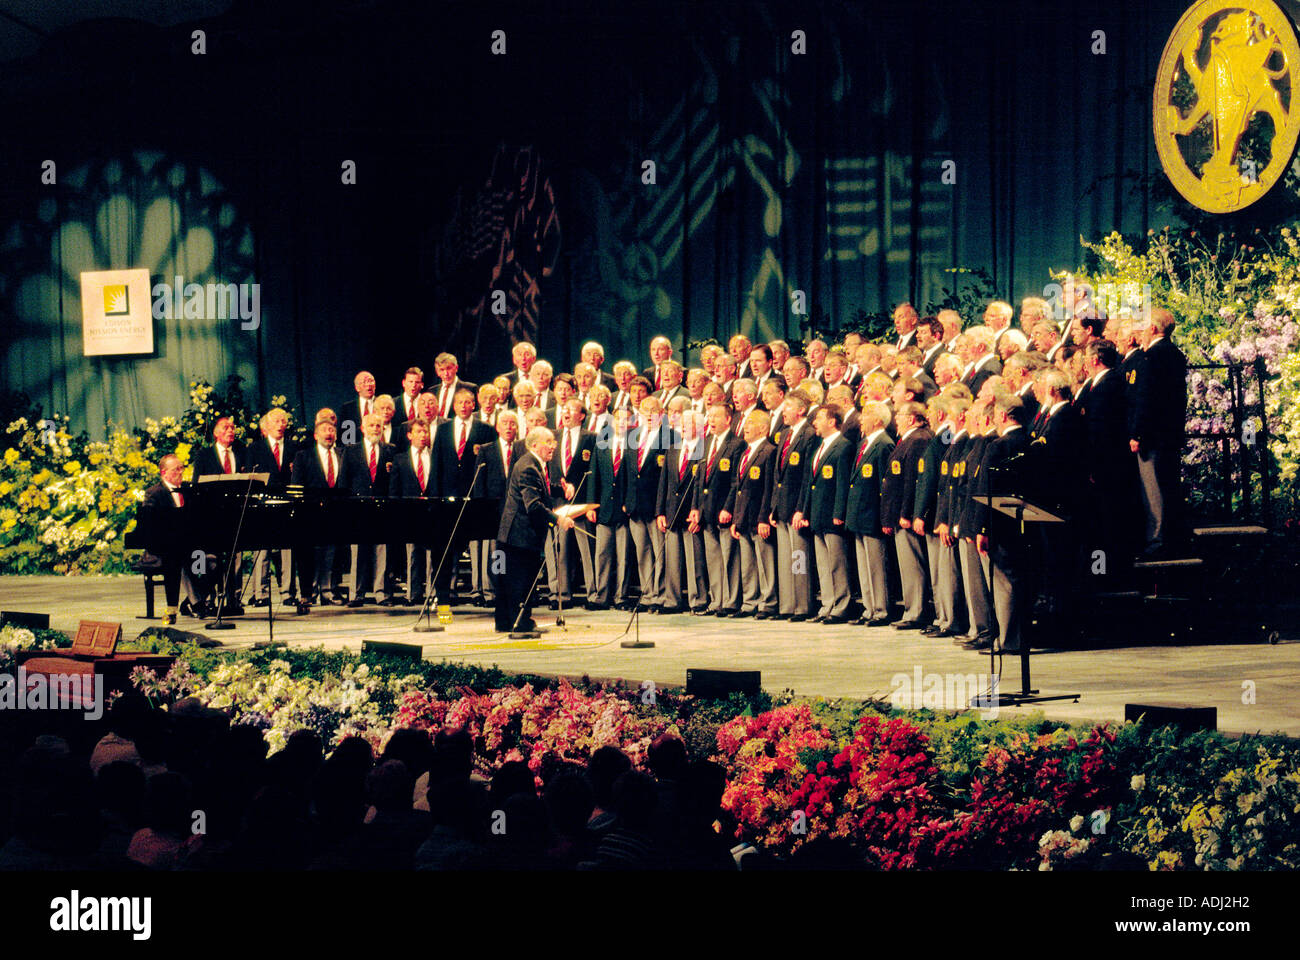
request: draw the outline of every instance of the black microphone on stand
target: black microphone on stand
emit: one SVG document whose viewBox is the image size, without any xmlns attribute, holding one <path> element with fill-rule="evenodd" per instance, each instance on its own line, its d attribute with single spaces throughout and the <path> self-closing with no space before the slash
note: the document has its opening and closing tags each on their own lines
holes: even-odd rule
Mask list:
<svg viewBox="0 0 1300 960">
<path fill-rule="evenodd" d="M 429 623 L 430 607 L 434 600 L 434 589 L 427 589 L 425 601 L 412 631 L 421 633 L 430 632 L 442 632 L 445 628 L 440 624 Z M 471 497 L 467 495 L 462 498 L 462 503 L 455 522 L 449 535 L 437 568 L 432 579 L 432 584 L 436 584 L 449 552 L 465 510 Z M 484 464 L 481 460 L 476 466 L 475 473 L 469 488 L 472 492 L 478 476 Z M 423 624 L 419 623 L 422 619 L 427 621 Z"/>
</svg>

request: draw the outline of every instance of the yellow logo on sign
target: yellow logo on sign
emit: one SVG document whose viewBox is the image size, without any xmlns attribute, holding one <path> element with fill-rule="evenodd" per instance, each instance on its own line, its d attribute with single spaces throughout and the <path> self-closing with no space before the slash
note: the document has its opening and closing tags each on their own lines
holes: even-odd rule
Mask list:
<svg viewBox="0 0 1300 960">
<path fill-rule="evenodd" d="M 1199 0 L 1183 14 L 1165 46 L 1158 69 L 1153 98 L 1153 127 L 1162 167 L 1179 193 L 1194 205 L 1213 214 L 1239 210 L 1257 201 L 1279 180 L 1290 163 L 1300 131 L 1300 72 L 1300 48 L 1291 22 L 1273 0 Z"/>
<path fill-rule="evenodd" d="M 112 284 L 103 286 L 104 313 L 106 316 L 125 315 L 129 314 L 129 302 L 128 289 L 125 284 Z"/>
</svg>

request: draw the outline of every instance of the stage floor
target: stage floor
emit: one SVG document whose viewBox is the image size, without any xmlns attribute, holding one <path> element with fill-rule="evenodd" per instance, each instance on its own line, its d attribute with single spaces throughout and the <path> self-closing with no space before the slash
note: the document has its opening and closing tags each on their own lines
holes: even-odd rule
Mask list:
<svg viewBox="0 0 1300 960">
<path fill-rule="evenodd" d="M 294 617 L 289 607 L 276 608 L 274 639 L 294 645 L 358 649 L 364 639 L 422 643 L 426 659 L 501 666 L 505 670 L 682 685 L 688 668 L 759 670 L 765 690 L 831 698 L 888 697 L 905 676 L 910 685 L 919 674 L 927 684 L 930 676 L 988 674 L 990 658 L 958 649 L 950 640 L 924 638 L 917 631 L 689 616 L 640 616 L 640 638 L 656 643 L 651 649 L 626 649 L 619 646 L 629 615 L 616 612 L 567 611 L 565 629 L 554 626 L 554 614 L 538 607 L 535 618 L 550 629 L 537 640 L 513 641 L 494 632 L 491 612 L 485 608 L 459 607 L 443 633 L 414 634 L 415 609 L 368 606 L 355 611 L 344 607 L 316 608 L 309 617 Z M 1219 729 L 1230 732 L 1281 732 L 1300 737 L 1300 643 L 1237 644 L 1036 651 L 1031 660 L 1035 685 L 1043 695 L 1080 694 L 1079 703 L 1064 700 L 1003 709 L 1004 715 L 1041 708 L 1048 717 L 1073 721 L 1123 719 L 1125 702 L 1183 703 L 1218 708 Z M 82 618 L 123 622 L 124 636 L 131 637 L 160 622 L 143 620 L 144 593 L 138 576 L 0 577 L 0 609 L 50 614 L 52 627 L 72 631 Z M 236 619 L 236 629 L 208 633 L 233 648 L 269 639 L 265 608 Z M 1020 659 L 1005 658 L 1002 691 L 1020 690 Z M 178 628 L 203 633 L 203 621 L 181 618 Z"/>
</svg>

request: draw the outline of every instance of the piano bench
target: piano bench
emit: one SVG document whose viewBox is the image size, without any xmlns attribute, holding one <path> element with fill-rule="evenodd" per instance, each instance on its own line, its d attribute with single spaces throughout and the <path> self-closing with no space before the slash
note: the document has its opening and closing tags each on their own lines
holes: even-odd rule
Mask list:
<svg viewBox="0 0 1300 960">
<path fill-rule="evenodd" d="M 143 616 L 139 616 L 135 618 L 151 620 L 156 619 L 155 611 L 155 587 L 162 585 L 162 578 L 161 565 L 156 558 L 146 553 L 132 562 L 131 567 L 144 576 L 146 612 Z"/>
</svg>

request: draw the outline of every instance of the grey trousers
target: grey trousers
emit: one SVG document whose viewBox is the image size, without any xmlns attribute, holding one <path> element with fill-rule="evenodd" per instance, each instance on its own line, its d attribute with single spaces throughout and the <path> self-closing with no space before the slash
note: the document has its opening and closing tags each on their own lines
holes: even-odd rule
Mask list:
<svg viewBox="0 0 1300 960">
<path fill-rule="evenodd" d="M 628 525 L 624 523 L 615 527 L 597 525 L 595 529 L 596 536 L 594 566 L 595 587 L 594 594 L 589 591 L 589 601 L 600 605 L 621 604 L 626 600 L 626 589 L 629 578 L 629 560 L 631 552 L 631 540 Z"/>
<path fill-rule="evenodd" d="M 1009 567 L 1003 567 L 996 563 L 991 563 L 993 597 L 998 626 L 998 639 L 1000 648 L 1006 652 L 1013 653 L 1020 652 L 1027 639 L 1024 635 L 1024 621 L 1028 603 L 1033 599 L 1026 596 L 1024 573 Z"/>
<path fill-rule="evenodd" d="M 740 609 L 740 586 L 738 552 L 730 535 L 730 527 L 710 527 L 703 530 L 710 596 L 709 609 L 713 611 L 734 611 Z"/>
<path fill-rule="evenodd" d="M 963 538 L 959 542 L 960 564 L 968 614 L 970 636 L 981 639 L 992 639 L 996 633 L 993 615 L 991 592 L 984 577 L 983 564 L 987 557 L 981 555 L 973 542 Z"/>
<path fill-rule="evenodd" d="M 271 551 L 262 550 L 255 553 L 253 557 L 253 573 L 252 596 L 257 599 L 270 599 Z M 296 586 L 293 576 L 291 556 L 291 550 L 285 549 L 275 551 L 278 570 L 276 578 L 276 585 L 281 597 L 296 597 Z"/>
<path fill-rule="evenodd" d="M 641 590 L 641 602 L 643 606 L 656 606 L 664 603 L 663 580 L 663 572 L 664 536 L 653 521 L 629 520 L 629 526 L 638 567 Z"/>
<path fill-rule="evenodd" d="M 423 602 L 429 589 L 432 571 L 431 551 L 425 547 L 409 544 L 406 547 L 407 593 L 408 601 L 415 603 Z"/>
<path fill-rule="evenodd" d="M 880 537 L 859 535 L 855 538 L 855 550 L 862 593 L 862 603 L 867 619 L 887 618 L 889 610 L 888 583 L 886 567 L 886 541 Z"/>
<path fill-rule="evenodd" d="M 703 531 L 692 534 L 687 531 L 684 535 L 687 554 L 688 581 L 688 601 L 692 609 L 706 608 L 709 604 L 709 585 Z"/>
<path fill-rule="evenodd" d="M 929 583 L 924 541 L 909 530 L 900 528 L 895 531 L 894 538 L 899 567 L 904 606 L 903 620 L 909 622 L 921 620 L 924 612 Z"/>
<path fill-rule="evenodd" d="M 850 602 L 848 579 L 848 558 L 843 534 L 835 533 L 815 535 L 815 550 L 821 600 L 818 616 L 834 618 L 844 617 Z"/>
<path fill-rule="evenodd" d="M 939 537 L 928 532 L 925 537 L 928 582 L 935 614 L 933 623 L 941 629 L 946 629 L 952 620 L 952 614 L 947 605 L 947 597 L 939 590 L 940 572 L 940 559 L 939 552 L 941 545 Z"/>
<path fill-rule="evenodd" d="M 938 574 L 935 597 L 936 606 L 946 611 L 947 619 L 939 621 L 944 630 L 962 631 L 968 622 L 967 610 L 961 576 L 961 568 L 959 550 L 956 545 L 946 546 L 940 542 L 937 547 L 938 559 Z"/>
<path fill-rule="evenodd" d="M 356 600 L 373 591 L 377 599 L 386 599 L 387 546 L 383 544 L 352 544 L 351 549 L 351 574 L 350 593 L 351 599 Z"/>
<path fill-rule="evenodd" d="M 776 556 L 775 545 L 770 537 L 765 540 L 754 533 L 754 536 L 743 535 L 735 541 L 739 549 L 739 559 L 742 609 L 748 612 L 760 612 L 772 614 L 778 612 L 776 576 L 775 570 Z"/>
<path fill-rule="evenodd" d="M 553 529 L 547 543 L 546 558 L 549 586 L 552 598 L 559 597 L 566 605 L 572 600 L 572 582 L 575 565 L 575 545 L 577 558 L 581 563 L 586 588 L 589 595 L 594 581 L 591 540 L 582 533 L 577 532 L 578 527 L 590 534 L 593 527 L 584 518 L 575 522 L 575 531 L 562 531 L 557 527 Z"/>
<path fill-rule="evenodd" d="M 664 555 L 662 585 L 662 602 L 665 608 L 674 610 L 683 606 L 688 582 L 688 572 L 686 535 L 684 531 L 670 530 L 664 533 Z"/>
<path fill-rule="evenodd" d="M 807 527 L 796 531 L 787 523 L 773 524 L 776 536 L 776 566 L 778 586 L 779 612 L 787 616 L 812 614 L 812 577 L 811 572 L 815 565 L 815 550 L 812 537 L 807 533 Z"/>
<path fill-rule="evenodd" d="M 471 590 L 473 594 L 480 596 L 489 601 L 493 600 L 495 595 L 490 572 L 491 555 L 494 540 L 479 540 L 470 542 L 469 549 L 471 564 Z"/>
<path fill-rule="evenodd" d="M 1160 549 L 1176 532 L 1181 519 L 1178 515 L 1182 505 L 1181 484 L 1181 450 L 1177 448 L 1164 449 L 1155 448 L 1136 455 L 1142 498 L 1146 513 L 1146 550 Z"/>
</svg>

